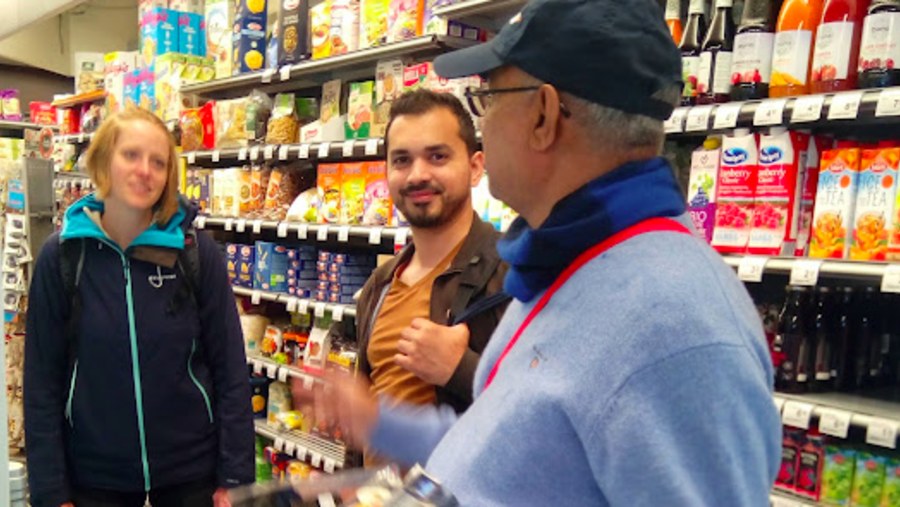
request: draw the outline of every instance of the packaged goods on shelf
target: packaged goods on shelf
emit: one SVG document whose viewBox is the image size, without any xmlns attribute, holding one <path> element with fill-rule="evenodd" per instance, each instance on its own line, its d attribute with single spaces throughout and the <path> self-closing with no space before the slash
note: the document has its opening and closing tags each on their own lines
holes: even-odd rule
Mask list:
<svg viewBox="0 0 900 507">
<path fill-rule="evenodd" d="M 264 93 L 254 91 L 247 97 L 236 99 L 217 101 L 215 107 L 216 112 L 214 122 L 216 131 L 215 148 L 236 148 L 245 147 L 251 142 L 264 140 L 266 124 L 271 114 L 272 104 L 271 99 Z"/>
<path fill-rule="evenodd" d="M 21 121 L 23 117 L 20 104 L 19 93 L 18 89 L 5 89 L 0 91 L 0 119 L 12 121 Z"/>
<path fill-rule="evenodd" d="M 246 350 L 248 354 L 258 353 L 261 347 L 261 345 L 266 329 L 270 323 L 270 319 L 264 315 L 252 314 L 241 314 L 240 318 L 242 333 L 245 340 Z M 236 270 L 236 267 L 226 265 L 230 273 Z M 237 245 L 229 244 L 226 249 L 237 248 Z M 264 408 L 262 410 L 264 414 Z"/>
<path fill-rule="evenodd" d="M 156 58 L 153 75 L 154 105 L 153 112 L 164 121 L 178 120 L 181 112 L 180 92 L 181 80 L 187 65 L 186 55 L 172 52 Z"/>
<path fill-rule="evenodd" d="M 348 112 L 345 125 L 345 139 L 367 139 L 372 135 L 371 128 L 373 116 L 373 105 L 375 84 L 372 80 L 371 81 L 356 82 L 349 85 L 350 90 L 348 102 Z"/>
<path fill-rule="evenodd" d="M 342 163 L 340 170 L 340 223 L 344 224 L 353 225 L 361 224 L 363 220 L 366 188 L 366 182 L 365 163 L 359 162 L 354 163 Z"/>
<path fill-rule="evenodd" d="M 252 169 L 250 165 L 245 165 L 238 169 L 237 191 L 238 209 L 239 217 L 246 217 L 258 208 L 258 202 L 252 199 Z"/>
<path fill-rule="evenodd" d="M 48 102 L 33 101 L 29 103 L 30 119 L 31 122 L 39 125 L 57 125 L 57 114 L 56 109 L 52 104 Z"/>
<path fill-rule="evenodd" d="M 204 0 L 168 0 L 168 7 L 172 10 L 203 15 L 204 11 Z"/>
<path fill-rule="evenodd" d="M 387 181 L 387 167 L 385 161 L 365 162 L 365 187 L 364 208 L 362 221 L 363 225 L 384 226 L 391 225 L 393 203 L 391 198 Z"/>
<path fill-rule="evenodd" d="M 332 80 L 324 84 L 322 88 L 322 97 L 320 111 L 320 120 L 323 124 L 327 123 L 340 115 L 340 103 L 342 88 L 342 84 L 340 80 Z"/>
<path fill-rule="evenodd" d="M 812 230 L 813 215 L 819 175 L 820 163 L 820 154 L 825 144 L 825 139 L 821 137 L 810 137 L 809 144 L 807 149 L 806 168 L 802 173 L 801 184 L 801 191 L 797 239 L 794 255 L 798 257 L 806 257 L 808 253 L 810 237 Z"/>
<path fill-rule="evenodd" d="M 215 79 L 222 79 L 232 76 L 234 69 L 232 54 L 233 54 L 233 42 L 232 37 L 235 21 L 233 4 L 232 0 L 206 0 L 205 7 L 206 38 L 207 44 L 207 55 L 213 57 L 215 68 Z"/>
<path fill-rule="evenodd" d="M 149 14 L 153 9 L 158 8 L 169 8 L 169 0 L 138 0 L 138 24 L 143 20 L 145 15 Z"/>
<path fill-rule="evenodd" d="M 721 152 L 721 141 L 715 137 L 709 137 L 702 146 L 693 152 L 692 157 L 688 189 L 688 211 L 697 234 L 708 243 L 712 241 L 715 220 L 717 187 L 719 167 Z"/>
<path fill-rule="evenodd" d="M 388 16 L 388 20 L 387 43 L 397 42 L 417 37 L 424 33 L 424 20 L 425 0 L 390 0 Z"/>
<path fill-rule="evenodd" d="M 194 55 L 202 57 L 206 57 L 206 46 L 205 23 L 202 13 L 188 12 L 183 12 L 179 10 L 175 10 L 178 16 L 178 47 L 177 51 L 184 54 Z"/>
<path fill-rule="evenodd" d="M 402 59 L 380 60 L 376 65 L 375 106 L 372 128 L 372 136 L 383 137 L 389 118 L 391 103 L 403 93 L 403 75 L 405 66 Z"/>
<path fill-rule="evenodd" d="M 858 451 L 856 457 L 856 467 L 853 479 L 853 487 L 851 495 L 851 502 L 853 506 L 866 507 L 880 507 L 885 480 L 886 456 L 865 451 Z"/>
<path fill-rule="evenodd" d="M 822 482 L 819 499 L 813 500 L 821 500 L 825 505 L 840 506 L 849 506 L 850 502 L 856 465 L 856 450 L 831 443 L 825 446 L 825 458 L 822 473 Z"/>
<path fill-rule="evenodd" d="M 330 223 L 336 224 L 341 222 L 341 197 L 342 179 L 341 164 L 319 164 L 317 171 L 318 175 L 318 199 L 319 205 L 318 222 L 327 224 Z"/>
<path fill-rule="evenodd" d="M 249 203 L 249 216 L 254 217 L 259 216 L 261 211 L 264 211 L 265 205 L 266 195 L 272 171 L 270 167 L 262 165 L 254 165 L 251 170 L 251 174 Z"/>
<path fill-rule="evenodd" d="M 286 144 L 297 143 L 299 136 L 299 129 L 300 123 L 296 113 L 296 99 L 294 94 L 279 94 L 275 96 L 272 114 L 267 126 L 266 139 L 266 144 Z"/>
<path fill-rule="evenodd" d="M 385 44 L 387 40 L 389 11 L 390 11 L 390 0 L 361 0 L 360 35 L 360 49 L 364 49 L 379 46 Z"/>
<path fill-rule="evenodd" d="M 267 0 L 239 0 L 236 5 L 236 14 L 234 22 L 235 31 L 233 37 L 232 62 L 232 73 L 237 74 L 257 71 L 265 68 L 265 56 L 267 17 Z"/>
<path fill-rule="evenodd" d="M 336 56 L 359 50 L 360 10 L 359 0 L 331 0 L 331 25 L 330 30 L 331 56 Z"/>
<path fill-rule="evenodd" d="M 745 129 L 737 129 L 733 135 L 725 136 L 723 140 L 717 195 L 716 212 L 712 243 L 713 247 L 723 253 L 743 253 L 749 241 L 758 169 L 758 145 L 757 136 Z"/>
<path fill-rule="evenodd" d="M 288 249 L 284 246 L 258 240 L 255 245 L 256 266 L 254 274 L 254 289 L 286 293 L 288 288 L 288 270 L 289 266 Z"/>
<path fill-rule="evenodd" d="M 312 60 L 320 59 L 330 57 L 332 53 L 331 28 L 331 6 L 332 0 L 325 0 L 320 3 L 310 8 L 309 14 L 310 30 L 311 50 Z"/>
<path fill-rule="evenodd" d="M 75 86 L 74 93 L 79 94 L 92 92 L 104 89 L 104 54 L 91 52 L 76 52 L 74 56 Z"/>
<path fill-rule="evenodd" d="M 180 115 L 180 119 L 182 148 L 186 151 L 193 151 L 205 149 L 213 149 L 215 146 L 215 126 L 214 122 L 215 106 L 215 102 L 210 102 L 199 108 L 191 108 L 183 109 Z"/>
<path fill-rule="evenodd" d="M 307 189 L 315 187 L 315 180 L 313 175 L 294 170 L 289 170 L 282 167 L 274 168 L 269 179 L 265 203 L 260 212 L 260 218 L 272 220 L 284 220 L 291 205 L 299 194 Z"/>
<path fill-rule="evenodd" d="M 822 153 L 811 238 L 809 256 L 815 258 L 847 259 L 852 238 L 853 217 L 860 163 L 860 148 L 835 148 Z"/>
<path fill-rule="evenodd" d="M 898 165 L 900 165 L 900 148 L 862 149 L 855 205 L 852 239 L 849 251 L 849 258 L 853 260 L 882 261 L 887 259 L 890 238 L 894 231 L 894 205 L 897 194 Z"/>
<path fill-rule="evenodd" d="M 155 75 L 152 67 L 150 68 L 145 68 L 139 71 L 138 81 L 137 85 L 138 89 L 138 105 L 143 109 L 150 111 L 156 110 L 156 98 Z"/>
<path fill-rule="evenodd" d="M 278 66 L 298 63 L 310 57 L 309 35 L 310 31 L 309 14 L 309 0 L 282 0 L 278 29 L 279 37 L 278 41 L 277 62 Z"/>
<path fill-rule="evenodd" d="M 140 49 L 143 67 L 149 69 L 153 67 L 155 59 L 159 56 L 179 50 L 179 35 L 178 24 L 179 18 L 177 12 L 166 8 L 155 7 L 147 12 L 142 18 L 140 24 Z"/>
<path fill-rule="evenodd" d="M 104 54 L 104 87 L 107 93 L 106 102 L 107 110 L 111 113 L 117 112 L 124 109 L 126 102 L 125 96 L 126 92 L 125 82 L 128 75 L 137 68 L 139 56 L 138 52 L 118 51 Z"/>
<path fill-rule="evenodd" d="M 403 79 L 403 92 L 410 91 L 421 88 L 431 89 L 439 78 L 434 70 L 432 62 L 424 62 L 407 66 L 404 70 Z"/>
<path fill-rule="evenodd" d="M 141 70 L 136 69 L 126 74 L 123 78 L 123 96 L 125 107 L 138 107 L 140 100 L 140 94 L 139 90 L 141 74 Z M 63 131 L 62 133 L 71 133 L 69 132 Z M 65 112 L 65 109 L 60 110 Z"/>
<path fill-rule="evenodd" d="M 318 188 L 311 188 L 300 193 L 291 205 L 286 215 L 286 220 L 307 223 L 317 223 L 318 219 L 318 211 L 319 207 L 318 198 Z"/>
</svg>

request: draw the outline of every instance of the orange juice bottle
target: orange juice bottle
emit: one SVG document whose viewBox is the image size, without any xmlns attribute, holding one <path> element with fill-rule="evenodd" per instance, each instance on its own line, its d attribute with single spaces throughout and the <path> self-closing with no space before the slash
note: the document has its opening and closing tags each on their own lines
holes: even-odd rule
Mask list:
<svg viewBox="0 0 900 507">
<path fill-rule="evenodd" d="M 680 17 L 681 13 L 681 0 L 667 0 L 665 12 L 665 21 L 675 44 L 680 44 L 683 34 L 681 21 Z"/>
<path fill-rule="evenodd" d="M 824 93 L 854 89 L 857 85 L 857 66 L 862 25 L 870 2 L 869 0 L 826 0 L 823 7 L 821 22 L 818 29 L 813 56 L 813 64 L 811 72 L 811 89 L 813 93 Z"/>
<path fill-rule="evenodd" d="M 807 94 L 809 90 L 809 78 L 814 40 L 822 11 L 822 0 L 785 0 L 778 16 L 773 56 L 772 72 L 769 93 L 770 97 L 782 97 Z"/>
</svg>

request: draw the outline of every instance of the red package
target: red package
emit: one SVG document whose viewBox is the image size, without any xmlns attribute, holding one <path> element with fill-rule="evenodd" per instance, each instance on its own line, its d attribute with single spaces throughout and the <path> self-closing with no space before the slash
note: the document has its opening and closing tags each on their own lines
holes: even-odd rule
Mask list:
<svg viewBox="0 0 900 507">
<path fill-rule="evenodd" d="M 74 107 L 68 108 L 61 108 L 57 110 L 57 119 L 61 134 L 76 134 L 80 132 L 80 108 Z"/>
<path fill-rule="evenodd" d="M 215 124 L 214 122 L 215 102 L 213 101 L 208 102 L 199 109 L 199 114 L 200 120 L 203 130 L 203 146 L 207 149 L 215 149 Z"/>
<path fill-rule="evenodd" d="M 56 108 L 47 102 L 33 101 L 29 103 L 30 117 L 31 123 L 42 125 L 55 125 L 57 115 Z"/>
</svg>

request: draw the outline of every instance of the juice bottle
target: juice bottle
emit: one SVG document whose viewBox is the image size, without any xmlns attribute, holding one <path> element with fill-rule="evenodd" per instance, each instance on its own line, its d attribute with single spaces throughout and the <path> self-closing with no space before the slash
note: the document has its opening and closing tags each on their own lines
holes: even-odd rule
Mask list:
<svg viewBox="0 0 900 507">
<path fill-rule="evenodd" d="M 813 47 L 813 42 L 821 16 L 823 0 L 785 0 L 783 4 L 777 20 L 771 79 L 769 90 L 770 97 L 782 97 L 800 95 L 809 93 L 809 78 Z"/>
<path fill-rule="evenodd" d="M 761 99 L 768 96 L 774 40 L 774 10 L 772 0 L 746 0 L 741 20 L 734 43 L 734 57 L 732 69 L 732 82 L 731 97 L 735 100 Z"/>
<path fill-rule="evenodd" d="M 731 70 L 733 59 L 733 50 L 735 31 L 735 25 L 733 19 L 733 0 L 716 0 L 716 9 L 709 30 L 704 39 L 700 56 L 700 67 L 698 75 L 698 90 L 697 103 L 704 104 L 727 102 L 729 98 L 731 83 Z"/>
<path fill-rule="evenodd" d="M 682 105 L 688 106 L 694 104 L 697 96 L 698 78 L 703 40 L 706 34 L 706 13 L 704 0 L 690 0 L 687 23 L 679 47 L 682 57 L 682 70 L 684 86 L 682 97 Z"/>
<path fill-rule="evenodd" d="M 681 15 L 681 0 L 667 0 L 665 12 L 665 16 L 666 24 L 675 43 L 678 44 L 681 42 L 683 36 L 682 32 Z"/>
<path fill-rule="evenodd" d="M 868 14 L 864 20 L 858 61 L 859 83 L 860 88 L 871 88 L 895 86 L 900 83 L 900 68 L 894 68 L 900 66 L 900 0 L 874 0 L 869 8 Z"/>
<path fill-rule="evenodd" d="M 807 335 L 809 329 L 807 312 L 810 299 L 810 291 L 808 287 L 794 286 L 787 286 L 787 297 L 779 319 L 778 333 L 773 344 L 773 357 L 775 369 L 775 386 L 777 390 L 787 392 L 796 392 L 801 391 L 807 379 L 803 378 L 803 385 L 798 377 L 798 367 L 802 344 L 808 341 Z"/>
<path fill-rule="evenodd" d="M 870 0 L 826 0 L 816 38 L 811 77 L 811 89 L 813 93 L 824 93 L 854 89 L 857 84 L 857 73 L 850 70 L 857 68 L 862 23 Z"/>
</svg>

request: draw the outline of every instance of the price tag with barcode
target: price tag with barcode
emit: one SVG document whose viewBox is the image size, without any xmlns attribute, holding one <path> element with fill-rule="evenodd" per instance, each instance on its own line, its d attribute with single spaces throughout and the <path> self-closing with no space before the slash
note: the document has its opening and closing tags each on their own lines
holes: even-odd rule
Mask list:
<svg viewBox="0 0 900 507">
<path fill-rule="evenodd" d="M 240 233 L 244 233 L 246 229 L 246 219 L 241 218 L 236 220 L 235 225 L 236 232 Z"/>
<path fill-rule="evenodd" d="M 251 303 L 254 305 L 259 305 L 261 301 L 262 295 L 261 291 L 257 290 L 253 290 L 251 293 Z"/>
<path fill-rule="evenodd" d="M 273 145 L 266 145 L 264 149 L 264 153 L 263 156 L 264 160 L 271 160 L 274 156 L 274 152 L 275 146 Z"/>
<path fill-rule="evenodd" d="M 876 117 L 893 116 L 900 116 L 900 88 L 889 88 L 881 91 L 877 102 L 875 115 Z"/>
<path fill-rule="evenodd" d="M 323 159 L 328 157 L 330 153 L 330 142 L 323 142 L 319 145 L 317 154 L 318 158 Z"/>
<path fill-rule="evenodd" d="M 305 299 L 299 299 L 297 305 L 297 313 L 302 314 L 307 314 L 308 312 L 309 304 L 309 300 Z"/>
<path fill-rule="evenodd" d="M 288 154 L 290 146 L 288 145 L 281 145 L 279 148 L 278 155 L 278 159 L 282 161 L 284 161 L 288 159 Z"/>
<path fill-rule="evenodd" d="M 262 227 L 263 223 L 263 220 L 259 219 L 253 221 L 252 226 L 252 232 L 255 234 L 260 234 L 261 232 Z"/>
<path fill-rule="evenodd" d="M 243 147 L 239 149 L 238 155 L 238 159 L 239 161 L 243 161 L 247 160 L 248 150 L 246 147 Z"/>
<path fill-rule="evenodd" d="M 310 463 L 313 467 L 318 468 L 321 466 L 322 458 L 322 456 L 318 453 L 314 451 L 310 452 Z"/>
<path fill-rule="evenodd" d="M 323 466 L 323 470 L 327 473 L 331 474 L 334 473 L 335 467 L 335 461 L 329 458 L 325 458 L 324 461 Z"/>
<path fill-rule="evenodd" d="M 267 377 L 271 379 L 276 379 L 278 370 L 278 366 L 275 364 L 267 364 Z"/>
<path fill-rule="evenodd" d="M 197 229 L 204 229 L 206 226 L 206 216 L 201 215 L 197 217 L 196 226 Z"/>
<path fill-rule="evenodd" d="M 795 260 L 791 270 L 790 279 L 789 284 L 799 286 L 815 286 L 817 283 L 820 269 L 822 264 L 822 260 Z"/>
<path fill-rule="evenodd" d="M 342 226 L 338 228 L 338 242 L 348 242 L 349 238 L 350 226 Z"/>
<path fill-rule="evenodd" d="M 214 150 L 212 153 L 211 158 L 212 162 L 216 163 L 220 161 L 220 154 L 219 150 Z"/>
<path fill-rule="evenodd" d="M 299 146 L 298 154 L 298 158 L 301 159 L 308 159 L 310 154 L 310 145 L 305 143 Z"/>
<path fill-rule="evenodd" d="M 306 240 L 308 237 L 308 224 L 302 223 L 298 225 L 297 231 L 297 235 L 298 239 L 302 240 Z"/>
<path fill-rule="evenodd" d="M 224 225 L 224 229 L 229 232 L 233 230 L 234 224 L 234 219 L 232 218 L 226 218 Z"/>
<path fill-rule="evenodd" d="M 342 156 L 345 158 L 349 158 L 353 156 L 355 141 L 353 140 L 347 140 L 343 143 L 342 150 Z"/>
<path fill-rule="evenodd" d="M 278 371 L 278 376 L 277 380 L 280 382 L 284 383 L 288 382 L 289 372 L 290 371 L 286 368 L 279 368 Z"/>
<path fill-rule="evenodd" d="M 747 282 L 761 282 L 763 277 L 765 266 L 768 261 L 768 257 L 756 256 L 746 256 L 741 259 L 738 268 L 738 276 L 740 280 Z"/>
<path fill-rule="evenodd" d="M 665 133 L 679 133 L 683 132 L 685 120 L 689 108 L 679 107 L 674 109 L 670 117 L 665 121 L 664 125 Z"/>
<path fill-rule="evenodd" d="M 314 316 L 317 318 L 323 318 L 325 317 L 326 309 L 326 304 L 321 302 L 317 302 L 314 307 Z"/>
<path fill-rule="evenodd" d="M 336 507 L 336 503 L 334 497 L 331 493 L 322 493 L 317 496 L 317 502 L 319 507 Z"/>
<path fill-rule="evenodd" d="M 263 367 L 264 365 L 260 361 L 254 360 L 253 361 L 253 370 L 254 374 L 259 375 L 261 375 L 263 371 Z"/>
<path fill-rule="evenodd" d="M 332 309 L 332 317 L 334 321 L 341 322 L 343 319 L 345 308 L 343 305 L 335 305 Z"/>
<path fill-rule="evenodd" d="M 286 309 L 289 313 L 293 313 L 296 312 L 297 308 L 298 301 L 296 297 L 288 297 L 286 300 Z"/>
<path fill-rule="evenodd" d="M 292 441 L 285 441 L 284 448 L 284 452 L 289 455 L 294 457 L 296 450 L 296 445 L 297 444 Z"/>
<path fill-rule="evenodd" d="M 713 129 L 718 130 L 736 128 L 742 105 L 741 103 L 727 103 L 718 106 L 716 109 L 713 124 Z"/>
<path fill-rule="evenodd" d="M 274 75 L 276 71 L 275 69 L 267 69 L 262 72 L 261 77 L 261 81 L 263 84 L 267 84 L 271 83 Z"/>
<path fill-rule="evenodd" d="M 365 144 L 364 153 L 367 156 L 376 156 L 378 152 L 378 148 L 379 140 L 378 138 L 373 138 L 367 140 Z"/>
<path fill-rule="evenodd" d="M 196 152 L 192 151 L 187 153 L 187 163 L 190 164 L 194 164 L 196 161 Z"/>
<path fill-rule="evenodd" d="M 308 453 L 306 447 L 301 444 L 297 443 L 295 450 L 295 455 L 298 460 L 305 461 Z"/>
<path fill-rule="evenodd" d="M 867 430 L 866 441 L 869 444 L 892 449 L 896 449 L 897 427 L 897 423 L 889 420 L 874 417 L 870 419 Z"/>
<path fill-rule="evenodd" d="M 314 379 L 313 377 L 308 375 L 304 375 L 302 378 L 302 387 L 306 390 L 312 390 L 314 385 Z"/>
<path fill-rule="evenodd" d="M 691 108 L 687 114 L 685 129 L 686 132 L 697 131 L 704 131 L 709 129 L 709 119 L 714 106 L 705 105 L 707 106 L 699 106 Z"/>
<path fill-rule="evenodd" d="M 284 450 L 285 442 L 283 438 L 281 437 L 277 437 L 274 439 L 274 443 L 273 445 L 275 449 L 279 451 L 283 451 Z"/>
<path fill-rule="evenodd" d="M 394 238 L 395 240 L 395 246 L 401 247 L 406 245 L 408 238 L 409 233 L 409 229 L 404 227 L 396 229 Z"/>
<path fill-rule="evenodd" d="M 900 264 L 890 264 L 885 267 L 885 270 L 882 278 L 881 291 L 887 293 L 900 293 Z"/>
<path fill-rule="evenodd" d="M 257 160 L 259 156 L 259 150 L 260 152 L 259 146 L 254 146 L 250 148 L 249 155 L 250 160 L 253 161 Z"/>
<path fill-rule="evenodd" d="M 754 114 L 753 124 L 756 126 L 765 126 L 778 125 L 783 122 L 783 113 L 788 99 L 768 99 L 759 103 Z"/>
<path fill-rule="evenodd" d="M 285 81 L 290 80 L 291 76 L 291 65 L 285 65 L 281 67 L 279 72 L 281 81 Z"/>
<path fill-rule="evenodd" d="M 319 225 L 317 231 L 316 240 L 322 242 L 327 241 L 328 237 L 329 227 L 326 225 Z"/>
<path fill-rule="evenodd" d="M 820 120 L 825 98 L 824 94 L 798 97 L 794 103 L 791 118 L 791 123 L 797 123 L 814 122 Z"/>
<path fill-rule="evenodd" d="M 812 412 L 815 407 L 811 404 L 805 403 L 792 400 L 788 400 L 783 407 L 782 416 L 782 422 L 787 425 L 803 429 L 808 429 Z"/>
<path fill-rule="evenodd" d="M 841 438 L 847 438 L 851 420 L 852 413 L 841 410 L 830 408 L 820 408 L 819 412 L 819 431 L 824 434 Z"/>
<path fill-rule="evenodd" d="M 829 120 L 842 119 L 857 119 L 859 108 L 864 92 L 858 91 L 853 92 L 846 92 L 835 94 L 832 98 L 829 108 L 828 117 Z"/>
<path fill-rule="evenodd" d="M 277 227 L 277 237 L 282 238 L 286 238 L 288 234 L 289 223 L 287 222 L 280 222 Z"/>
<path fill-rule="evenodd" d="M 378 245 L 381 243 L 382 235 L 382 227 L 373 226 L 369 231 L 368 243 L 374 245 Z"/>
</svg>

